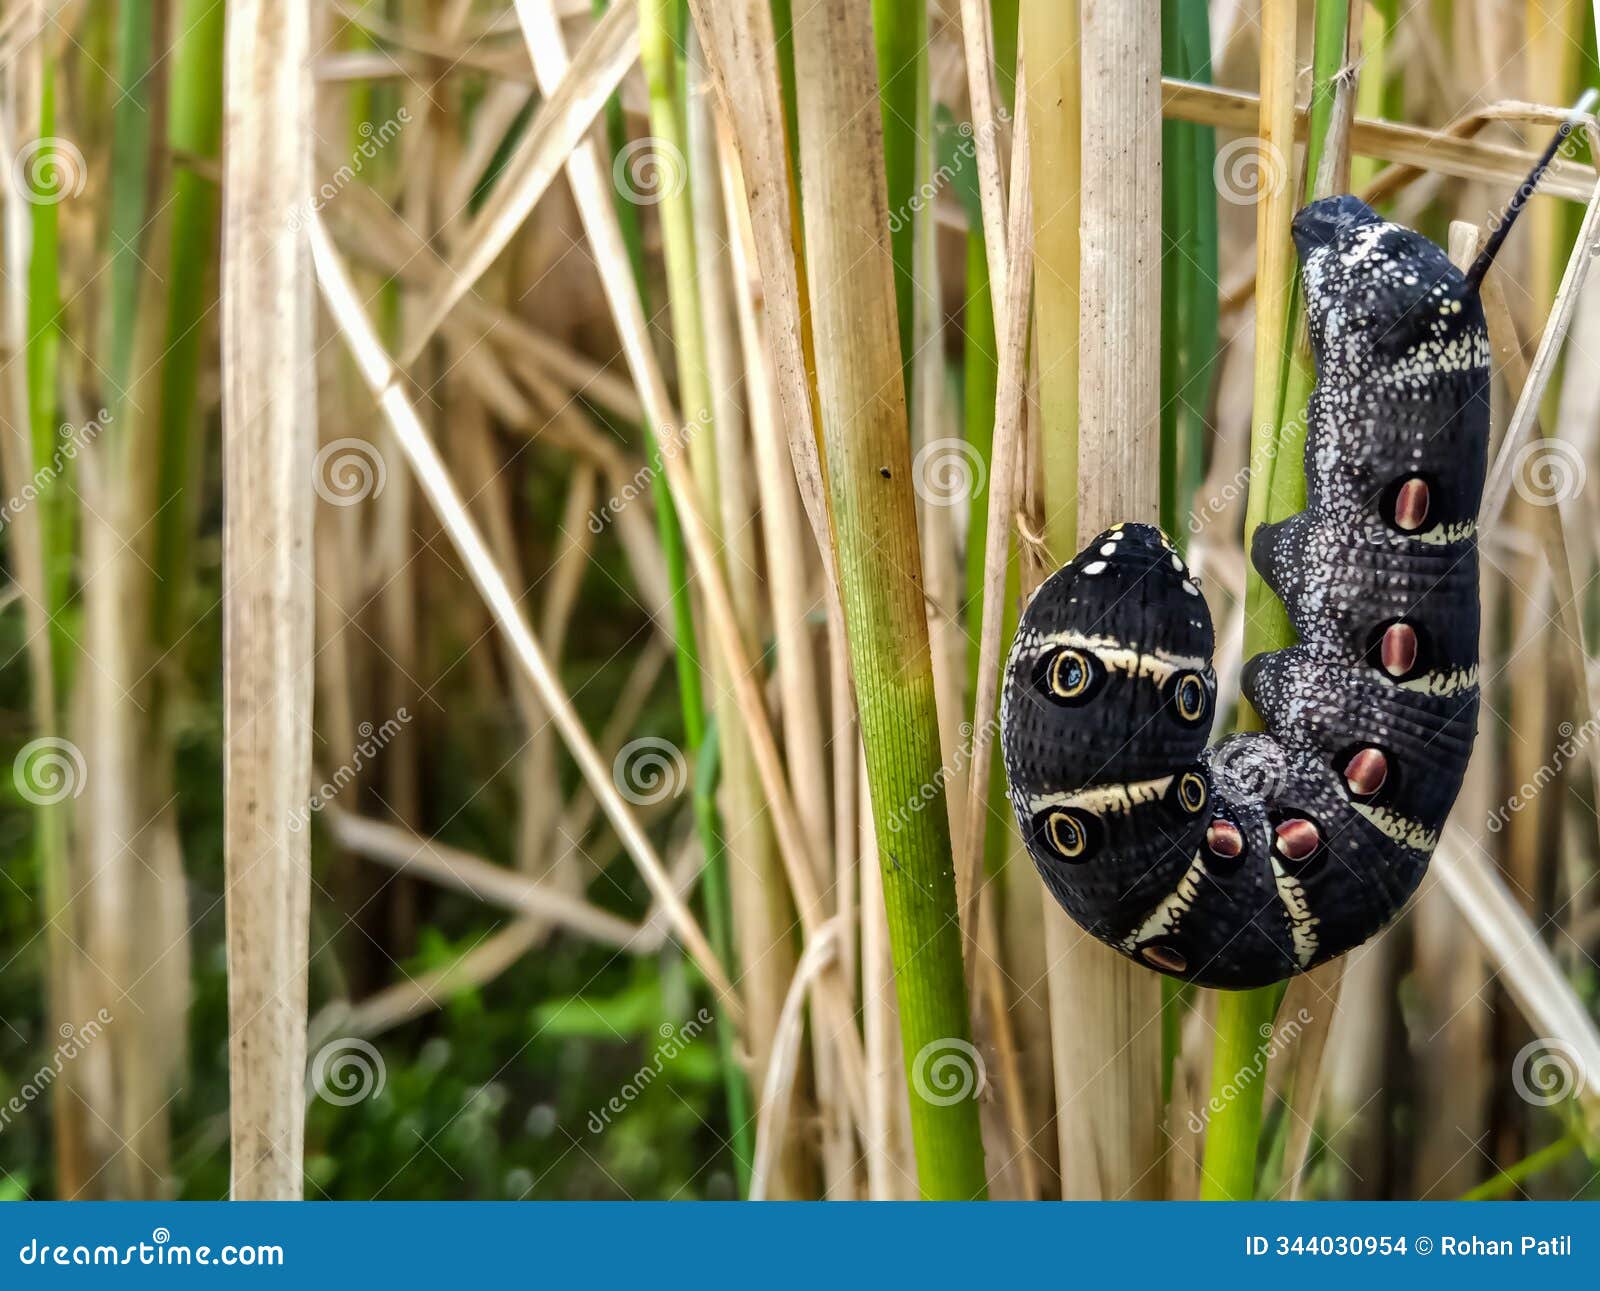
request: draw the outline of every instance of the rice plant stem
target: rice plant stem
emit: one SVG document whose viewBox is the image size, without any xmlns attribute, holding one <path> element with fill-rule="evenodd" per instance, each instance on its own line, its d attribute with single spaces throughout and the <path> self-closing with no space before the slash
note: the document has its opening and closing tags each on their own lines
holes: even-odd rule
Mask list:
<svg viewBox="0 0 1600 1291">
<path fill-rule="evenodd" d="M 822 0 L 795 11 L 795 37 L 805 242 L 815 290 L 812 297 L 819 396 L 844 609 L 876 832 L 908 1079 L 911 1128 L 921 1193 L 928 1198 L 974 1199 L 987 1193 L 966 995 L 919 549 L 896 313 L 879 124 L 859 111 L 879 93 L 866 12 L 852 0 Z M 955 1099 L 929 1081 L 953 1055 L 972 1081 Z"/>
<path fill-rule="evenodd" d="M 1460 1201 L 1475 1201 L 1501 1198 L 1517 1190 L 1524 1181 L 1563 1160 L 1582 1145 L 1582 1139 L 1575 1133 L 1570 1133 L 1500 1171 L 1462 1195 Z"/>
<path fill-rule="evenodd" d="M 1288 226 L 1297 192 L 1286 181 L 1262 198 L 1258 210 L 1258 307 L 1256 373 L 1245 550 L 1257 524 L 1280 520 L 1304 508 L 1304 402 L 1310 388 L 1310 359 L 1299 340 L 1303 327 Z M 1264 1089 L 1263 1080 L 1239 1081 L 1240 1073 L 1252 1067 L 1264 1038 L 1270 1034 L 1283 988 L 1276 986 L 1223 994 L 1218 998 L 1212 1078 L 1212 1115 L 1207 1134 L 1201 1192 L 1205 1199 L 1248 1200 L 1254 1195 Z M 1269 162 L 1293 156 L 1295 0 L 1269 0 L 1263 9 L 1262 131 Z M 1318 0 L 1315 17 L 1312 124 L 1305 161 L 1309 184 L 1317 174 L 1332 112 L 1332 87 L 1348 50 L 1349 0 Z M 1252 567 L 1247 574 L 1245 656 L 1289 647 L 1297 639 L 1284 609 Z M 1242 705 L 1240 729 L 1259 729 L 1259 717 Z"/>
<path fill-rule="evenodd" d="M 914 387 L 911 377 L 914 324 L 915 279 L 914 248 L 919 214 L 916 199 L 922 141 L 926 137 L 925 84 L 927 65 L 928 5 L 900 0 L 872 0 L 883 129 L 883 146 L 902 363 L 909 400 Z"/>
<path fill-rule="evenodd" d="M 167 307 L 159 397 L 160 434 L 158 451 L 153 630 L 157 648 L 165 652 L 183 635 L 181 597 L 189 581 L 188 545 L 195 525 L 197 410 L 201 356 L 207 344 L 207 290 L 215 259 L 218 195 L 215 180 L 192 167 L 189 159 L 216 159 L 221 142 L 224 5 L 215 0 L 183 0 L 173 28 L 179 34 L 170 87 L 167 139 L 175 159 L 171 183 Z"/>
<path fill-rule="evenodd" d="M 118 14 L 116 82 L 119 96 L 113 109 L 110 214 L 108 226 L 110 292 L 107 312 L 106 367 L 109 390 L 108 408 L 114 425 L 120 423 L 121 405 L 126 395 L 136 336 L 136 319 L 142 263 L 139 255 L 148 199 L 151 126 L 150 94 L 153 41 L 153 5 L 124 4 Z"/>
<path fill-rule="evenodd" d="M 49 200 L 33 202 L 30 207 L 31 249 L 28 269 L 26 367 L 30 436 L 34 470 L 41 472 L 37 503 L 53 673 L 58 697 L 70 692 L 73 635 L 64 613 L 70 595 L 74 544 L 70 489 L 64 472 L 59 469 L 58 391 L 61 326 L 59 204 Z M 48 53 L 43 58 L 38 137 L 50 152 L 56 152 L 56 82 L 54 61 Z M 59 158 L 52 165 L 70 169 L 71 158 Z"/>
<path fill-rule="evenodd" d="M 639 0 L 641 59 L 647 83 L 651 128 L 666 164 L 680 168 L 667 179 L 660 209 L 682 416 L 695 429 L 689 443 L 694 472 L 711 516 L 717 515 L 715 441 L 695 263 L 692 200 L 687 185 L 687 134 L 681 99 L 682 65 L 677 38 L 683 27 L 680 0 Z M 701 667 L 682 532 L 662 470 L 659 444 L 671 428 L 659 428 L 662 433 L 649 437 L 653 492 L 671 592 L 680 698 L 688 752 L 696 767 L 695 817 L 705 859 L 703 886 L 709 935 L 717 957 L 732 972 L 735 952 L 727 862 L 716 807 L 715 788 L 721 765 L 721 747 L 715 729 L 708 739 Z M 734 1053 L 734 1029 L 725 1017 L 718 1029 L 734 1156 L 742 1195 L 747 1195 L 754 1151 L 753 1126 L 745 1074 Z M 641 293 L 645 288 L 636 212 L 622 220 Z M 719 717 L 736 726 L 737 713 L 730 701 L 719 706 Z"/>
</svg>

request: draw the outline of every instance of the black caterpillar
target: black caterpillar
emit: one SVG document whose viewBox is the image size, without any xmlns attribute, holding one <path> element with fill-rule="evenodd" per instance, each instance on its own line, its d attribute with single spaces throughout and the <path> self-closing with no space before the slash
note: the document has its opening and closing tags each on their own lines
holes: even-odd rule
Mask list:
<svg viewBox="0 0 1600 1291">
<path fill-rule="evenodd" d="M 1007 663 L 1000 720 L 1010 798 L 1030 853 L 1053 896 L 1087 932 L 1149 967 L 1206 986 L 1241 989 L 1279 981 L 1351 950 L 1385 926 L 1418 887 L 1468 766 L 1477 720 L 1478 572 L 1476 526 L 1489 434 L 1489 342 L 1477 285 L 1570 123 L 1518 194 L 1468 274 L 1422 234 L 1386 221 L 1352 195 L 1307 205 L 1293 219 L 1317 377 L 1308 408 L 1306 511 L 1254 533 L 1253 564 L 1286 606 L 1301 644 L 1250 659 L 1240 681 L 1268 732 L 1233 736 L 1208 750 L 1216 690 L 1212 621 L 1204 598 L 1170 541 L 1154 526 L 1130 523 L 1110 529 L 1041 586 L 1024 613 Z"/>
</svg>

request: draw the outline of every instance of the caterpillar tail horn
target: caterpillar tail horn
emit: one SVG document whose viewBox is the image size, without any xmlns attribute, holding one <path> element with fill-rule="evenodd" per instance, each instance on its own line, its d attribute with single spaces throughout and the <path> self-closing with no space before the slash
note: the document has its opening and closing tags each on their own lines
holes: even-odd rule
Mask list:
<svg viewBox="0 0 1600 1291">
<path fill-rule="evenodd" d="M 1476 289 L 1494 262 L 1508 235 L 1512 226 L 1525 208 L 1563 145 L 1600 99 L 1600 90 L 1591 87 L 1582 95 L 1561 124 L 1527 177 L 1514 193 L 1505 210 L 1497 220 L 1485 245 L 1466 273 L 1467 284 Z"/>
</svg>

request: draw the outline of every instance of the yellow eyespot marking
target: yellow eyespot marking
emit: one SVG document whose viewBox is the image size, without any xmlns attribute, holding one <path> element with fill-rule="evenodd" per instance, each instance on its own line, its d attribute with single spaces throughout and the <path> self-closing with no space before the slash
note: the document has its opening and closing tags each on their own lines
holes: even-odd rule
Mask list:
<svg viewBox="0 0 1600 1291">
<path fill-rule="evenodd" d="M 1074 859 L 1082 855 L 1086 848 L 1087 842 L 1083 829 L 1072 815 L 1064 812 L 1054 812 L 1049 816 L 1048 829 L 1051 843 L 1057 852 L 1066 858 Z"/>
<path fill-rule="evenodd" d="M 1087 688 L 1092 676 L 1089 660 L 1082 652 L 1074 649 L 1065 649 L 1057 654 L 1051 665 L 1049 680 L 1052 691 L 1060 698 L 1072 699 L 1082 695 Z"/>
<path fill-rule="evenodd" d="M 1207 795 L 1205 783 L 1199 775 L 1189 772 L 1182 775 L 1179 781 L 1179 800 L 1184 809 L 1192 813 L 1198 812 L 1205 806 Z"/>
<path fill-rule="evenodd" d="M 1204 713 L 1206 698 L 1205 688 L 1199 676 L 1191 673 L 1181 677 L 1178 681 L 1174 693 L 1178 715 L 1185 721 L 1197 721 Z"/>
</svg>

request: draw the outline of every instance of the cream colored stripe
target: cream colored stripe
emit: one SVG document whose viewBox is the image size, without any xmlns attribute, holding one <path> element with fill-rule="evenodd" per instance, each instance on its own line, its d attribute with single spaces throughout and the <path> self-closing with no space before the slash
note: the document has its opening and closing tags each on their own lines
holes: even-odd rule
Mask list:
<svg viewBox="0 0 1600 1291">
<path fill-rule="evenodd" d="M 1297 963 L 1305 969 L 1316 952 L 1319 941 L 1314 930 L 1320 920 L 1311 914 L 1303 886 L 1293 877 L 1283 870 L 1276 856 L 1272 854 L 1271 859 L 1276 885 L 1280 900 L 1291 922 L 1291 931 Z"/>
<path fill-rule="evenodd" d="M 1442 673 L 1430 672 L 1400 684 L 1399 689 L 1440 697 L 1453 695 L 1476 686 L 1478 679 L 1478 669 L 1475 665 L 1467 669 L 1455 669 Z"/>
<path fill-rule="evenodd" d="M 1171 786 L 1173 775 L 1155 779 L 1121 784 L 1092 786 L 1074 791 L 1031 796 L 1029 800 L 1030 813 L 1035 813 L 1051 808 L 1074 808 L 1086 811 L 1097 817 L 1106 812 L 1128 815 L 1135 806 L 1159 800 Z"/>
<path fill-rule="evenodd" d="M 1476 522 L 1471 520 L 1451 525 L 1438 525 L 1420 533 L 1407 535 L 1429 545 L 1450 545 L 1470 538 L 1476 534 L 1477 528 Z"/>
<path fill-rule="evenodd" d="M 1202 852 L 1197 850 L 1189 867 L 1176 886 L 1156 907 L 1139 928 L 1124 941 L 1123 948 L 1131 953 L 1140 942 L 1155 936 L 1176 931 L 1183 915 L 1190 910 L 1198 895 L 1200 879 L 1207 873 Z"/>
<path fill-rule="evenodd" d="M 1207 672 L 1211 662 L 1205 658 L 1181 656 L 1148 650 L 1133 649 L 1108 636 L 1086 634 L 1070 630 L 1063 631 L 1041 635 L 1031 654 L 1038 655 L 1060 648 L 1080 649 L 1092 654 L 1108 669 L 1137 677 L 1147 677 L 1163 682 L 1178 672 Z"/>
<path fill-rule="evenodd" d="M 1431 852 L 1439 841 L 1437 832 L 1429 830 L 1420 823 L 1399 815 L 1385 808 L 1354 801 L 1350 804 L 1389 838 L 1417 851 Z"/>
</svg>

